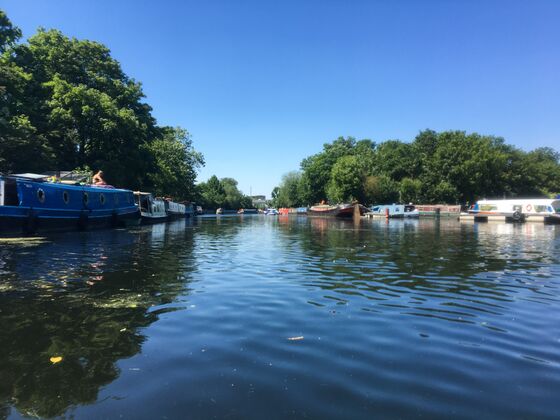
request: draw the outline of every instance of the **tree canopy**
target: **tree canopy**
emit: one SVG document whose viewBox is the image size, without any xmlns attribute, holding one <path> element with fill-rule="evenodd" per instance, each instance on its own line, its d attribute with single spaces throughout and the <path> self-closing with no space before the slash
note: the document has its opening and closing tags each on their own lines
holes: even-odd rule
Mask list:
<svg viewBox="0 0 560 420">
<path fill-rule="evenodd" d="M 94 169 L 103 169 L 109 182 L 115 185 L 137 189 L 152 189 L 159 194 L 172 196 L 178 199 L 192 199 L 195 194 L 196 170 L 205 163 L 202 155 L 194 150 L 190 135 L 183 128 L 161 127 L 157 125 L 150 106 L 145 102 L 141 84 L 125 74 L 118 61 L 113 58 L 108 48 L 97 42 L 66 37 L 61 31 L 40 29 L 25 43 L 17 43 L 22 32 L 12 24 L 4 12 L 0 12 L 0 172 L 18 172 L 64 170 L 87 167 Z"/>
<path fill-rule="evenodd" d="M 198 183 L 198 201 L 205 209 L 213 209 L 222 208 L 231 209 L 252 208 L 252 202 L 251 198 L 242 194 L 237 187 L 238 183 L 235 179 L 226 177 L 218 180 L 217 176 L 213 175 L 205 182 Z"/>
<path fill-rule="evenodd" d="M 286 176 L 275 190 L 276 202 L 292 206 L 308 205 L 325 200 L 336 202 L 358 200 L 366 204 L 400 202 L 451 203 L 468 203 L 482 197 L 549 196 L 558 193 L 560 176 L 560 154 L 551 148 L 540 148 L 526 152 L 505 143 L 503 138 L 462 131 L 452 131 L 436 132 L 432 130 L 424 130 L 419 133 L 412 142 L 389 140 L 377 144 L 368 139 L 357 141 L 351 137 L 339 137 L 332 142 L 324 145 L 322 151 L 306 158 L 301 163 L 301 171 L 296 179 L 292 176 Z"/>
</svg>

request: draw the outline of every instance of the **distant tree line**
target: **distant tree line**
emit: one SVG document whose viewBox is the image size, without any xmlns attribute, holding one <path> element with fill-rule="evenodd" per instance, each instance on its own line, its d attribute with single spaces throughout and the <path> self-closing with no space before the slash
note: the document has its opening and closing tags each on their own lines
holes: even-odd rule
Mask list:
<svg viewBox="0 0 560 420">
<path fill-rule="evenodd" d="M 236 180 L 232 178 L 225 178 L 219 179 L 214 175 L 206 182 L 202 182 L 197 185 L 198 194 L 197 203 L 206 209 L 212 209 L 214 210 L 220 208 L 231 209 L 252 208 L 252 201 L 251 197 L 245 196 L 239 190 L 237 186 L 238 184 Z"/>
<path fill-rule="evenodd" d="M 353 137 L 340 138 L 324 145 L 322 151 L 301 161 L 301 170 L 287 173 L 272 193 L 273 203 L 281 208 L 308 205 L 325 200 L 333 202 L 345 202 L 355 200 L 365 204 L 403 202 L 426 203 L 470 203 L 481 197 L 512 197 L 519 196 L 544 197 L 556 194 L 560 189 L 560 154 L 552 148 L 540 148 L 527 152 L 505 143 L 502 138 L 458 131 L 436 132 L 428 129 L 419 133 L 412 142 L 389 140 L 378 144 L 368 139 L 357 141 Z"/>
<path fill-rule="evenodd" d="M 22 35 L 20 30 L 12 24 L 4 12 L 0 10 L 0 172 L 10 173 L 82 169 L 103 170 L 110 184 L 135 189 L 146 189 L 160 195 L 170 195 L 178 199 L 196 199 L 196 170 L 204 164 L 203 156 L 194 150 L 189 133 L 183 128 L 157 126 L 151 107 L 143 101 L 144 95 L 141 84 L 126 75 L 107 47 L 96 42 L 67 37 L 57 30 L 40 29 L 25 43 L 17 43 Z"/>
</svg>

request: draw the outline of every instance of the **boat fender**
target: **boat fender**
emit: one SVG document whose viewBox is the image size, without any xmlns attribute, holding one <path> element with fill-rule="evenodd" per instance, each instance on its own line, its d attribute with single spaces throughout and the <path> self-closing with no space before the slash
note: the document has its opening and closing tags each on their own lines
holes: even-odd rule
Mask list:
<svg viewBox="0 0 560 420">
<path fill-rule="evenodd" d="M 533 209 L 532 205 L 531 204 L 527 204 L 526 207 L 527 212 L 531 212 Z"/>
<path fill-rule="evenodd" d="M 86 211 L 81 211 L 79 216 L 78 223 L 78 227 L 80 230 L 84 230 L 87 228 L 88 222 L 88 215 Z"/>
<path fill-rule="evenodd" d="M 513 221 L 520 221 L 522 217 L 521 213 L 517 210 L 513 212 L 512 217 Z"/>
<path fill-rule="evenodd" d="M 26 220 L 24 224 L 24 232 L 27 234 L 31 234 L 35 233 L 38 224 L 38 220 L 37 216 L 33 210 L 34 209 L 29 209 L 28 215 Z"/>
</svg>

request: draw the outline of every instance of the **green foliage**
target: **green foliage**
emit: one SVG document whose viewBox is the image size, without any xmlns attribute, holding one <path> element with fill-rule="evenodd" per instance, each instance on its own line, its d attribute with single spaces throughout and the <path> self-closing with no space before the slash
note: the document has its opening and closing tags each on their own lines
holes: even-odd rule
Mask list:
<svg viewBox="0 0 560 420">
<path fill-rule="evenodd" d="M 302 181 L 302 201 L 309 203 L 319 202 L 327 197 L 326 189 L 330 181 L 331 171 L 333 166 L 340 157 L 352 154 L 354 148 L 356 144 L 355 139 L 351 137 L 340 137 L 330 144 L 324 144 L 322 152 L 307 158 L 302 161 L 301 168 L 303 172 Z"/>
<path fill-rule="evenodd" d="M 103 170 L 109 183 L 134 189 L 153 188 L 159 195 L 170 195 L 178 199 L 194 197 L 196 171 L 204 162 L 202 156 L 194 150 L 188 133 L 183 128 L 157 127 L 149 105 L 143 102 L 144 95 L 140 84 L 127 76 L 106 46 L 93 41 L 70 38 L 59 31 L 41 29 L 24 44 L 16 44 L 22 32 L 12 25 L 4 12 L 0 11 L 0 171 L 13 172 L 64 170 L 85 166 Z"/>
<path fill-rule="evenodd" d="M 297 199 L 288 201 L 299 205 L 316 203 L 327 197 L 333 202 L 348 201 L 355 198 L 367 204 L 376 204 L 398 202 L 451 203 L 469 203 L 482 197 L 541 196 L 552 196 L 559 190 L 558 183 L 560 176 L 560 153 L 550 148 L 540 148 L 530 152 L 525 152 L 505 143 L 502 138 L 458 131 L 447 131 L 439 133 L 432 130 L 424 130 L 417 135 L 413 142 L 407 143 L 397 140 L 390 140 L 377 145 L 369 140 L 356 141 L 351 137 L 345 138 L 341 137 L 323 146 L 323 151 L 302 160 Z M 276 202 L 287 203 L 283 195 L 284 183 L 278 188 Z"/>
<path fill-rule="evenodd" d="M 360 200 L 363 196 L 363 175 L 361 166 L 358 158 L 353 155 L 341 156 L 332 167 L 330 179 L 327 190 L 329 200 L 335 202 L 350 202 L 354 200 Z"/>
<path fill-rule="evenodd" d="M 372 203 L 387 204 L 399 202 L 399 197 L 397 183 L 388 176 L 386 175 L 381 175 L 377 176 L 367 176 L 364 183 L 364 198 L 366 203 Z"/>
<path fill-rule="evenodd" d="M 399 194 L 400 202 L 405 203 L 417 203 L 421 201 L 422 193 L 422 183 L 419 179 L 404 178 L 398 185 L 398 190 Z"/>
<path fill-rule="evenodd" d="M 162 128 L 162 137 L 155 140 L 149 144 L 149 150 L 155 161 L 155 170 L 149 174 L 149 178 L 152 183 L 154 192 L 158 195 L 169 195 L 178 200 L 194 200 L 195 196 L 195 186 L 196 174 L 195 170 L 204 164 L 203 156 L 192 148 L 192 142 L 189 133 L 185 130 L 178 127 L 174 128 L 168 127 Z"/>
<path fill-rule="evenodd" d="M 388 176 L 397 182 L 406 177 L 411 177 L 415 176 L 415 170 L 416 162 L 414 150 L 411 144 L 402 142 L 397 140 L 389 140 L 379 145 L 376 150 L 375 157 L 375 164 L 373 174 L 382 173 Z"/>
<path fill-rule="evenodd" d="M 272 205 L 275 207 L 296 207 L 300 206 L 301 202 L 302 177 L 301 172 L 293 171 L 283 175 L 280 186 L 274 189 L 272 195 Z"/>
<path fill-rule="evenodd" d="M 198 185 L 199 202 L 205 209 L 213 209 L 222 208 L 236 210 L 242 208 L 252 208 L 252 202 L 251 198 L 242 194 L 237 187 L 238 184 L 236 180 L 232 178 L 227 178 L 218 179 L 214 174 L 207 182 L 203 182 Z"/>
<path fill-rule="evenodd" d="M 5 13 L 0 9 L 0 54 L 4 52 L 8 48 L 15 44 L 15 42 L 22 36 L 21 30 L 13 25 Z"/>
<path fill-rule="evenodd" d="M 234 178 L 225 178 L 220 179 L 220 183 L 221 183 L 225 192 L 225 202 L 224 207 L 231 209 L 250 208 L 252 204 L 250 197 L 245 196 L 239 191 L 237 187 L 238 183 Z"/>
</svg>

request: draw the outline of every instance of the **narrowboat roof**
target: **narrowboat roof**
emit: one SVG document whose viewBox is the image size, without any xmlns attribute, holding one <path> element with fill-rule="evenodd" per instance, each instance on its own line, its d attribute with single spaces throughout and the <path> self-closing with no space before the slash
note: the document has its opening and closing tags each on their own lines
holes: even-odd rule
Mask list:
<svg viewBox="0 0 560 420">
<path fill-rule="evenodd" d="M 49 175 L 42 174 L 28 173 L 24 173 L 20 174 L 16 174 L 8 175 L 12 177 L 23 178 L 34 180 L 40 180 L 45 179 L 49 177 Z"/>
</svg>

